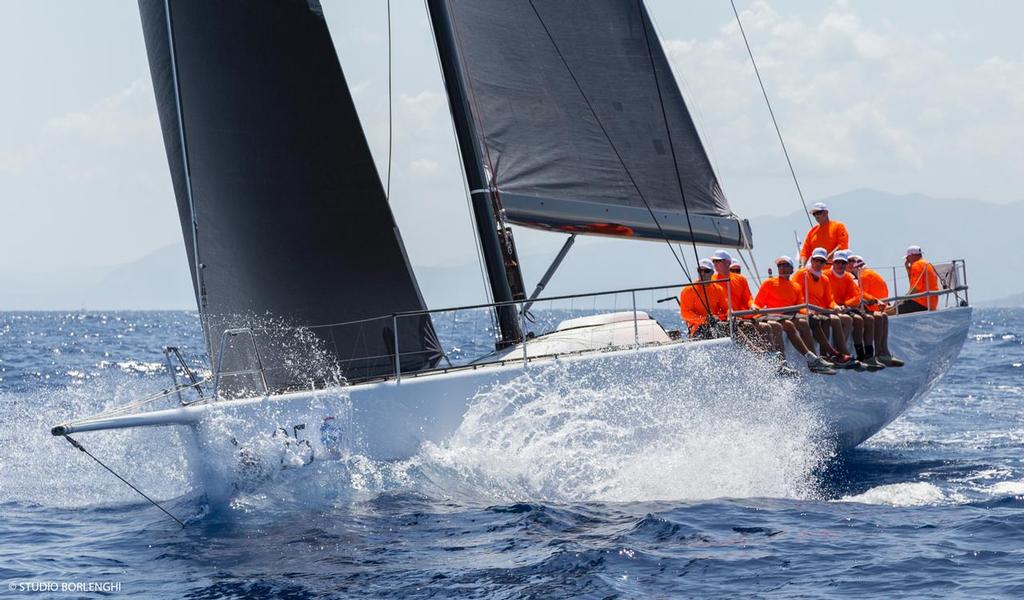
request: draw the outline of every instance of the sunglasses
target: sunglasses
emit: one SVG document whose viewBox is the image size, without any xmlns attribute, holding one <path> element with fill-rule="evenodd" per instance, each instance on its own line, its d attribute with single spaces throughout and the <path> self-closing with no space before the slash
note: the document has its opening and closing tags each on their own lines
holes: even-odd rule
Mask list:
<svg viewBox="0 0 1024 600">
<path fill-rule="evenodd" d="M 811 213 L 813 217 L 814 216 L 817 216 L 823 214 L 828 211 L 816 211 Z"/>
<path fill-rule="evenodd" d="M 713 273 L 713 270 L 705 269 L 698 269 L 697 272 L 699 273 L 708 274 Z"/>
<path fill-rule="evenodd" d="M 824 258 L 811 258 L 812 262 L 819 262 L 824 263 L 828 261 Z"/>
</svg>

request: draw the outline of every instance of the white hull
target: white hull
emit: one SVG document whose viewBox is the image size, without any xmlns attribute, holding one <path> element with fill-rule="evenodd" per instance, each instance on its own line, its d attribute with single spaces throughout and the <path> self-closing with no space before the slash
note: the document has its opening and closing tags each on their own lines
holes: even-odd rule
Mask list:
<svg viewBox="0 0 1024 600">
<path fill-rule="evenodd" d="M 529 360 L 403 378 L 397 381 L 360 384 L 337 389 L 217 402 L 126 416 L 82 421 L 65 426 L 67 433 L 156 425 L 185 425 L 201 449 L 200 461 L 244 445 L 253 438 L 285 440 L 301 449 L 292 460 L 307 460 L 340 450 L 355 452 L 376 460 L 396 460 L 414 456 L 425 442 L 441 444 L 459 428 L 475 396 L 499 385 L 509 385 L 528 372 L 557 366 L 580 376 L 580 381 L 672 381 L 690 377 L 713 378 L 720 373 L 729 378 L 728 368 L 753 359 L 727 339 L 710 341 L 678 343 Z M 800 400 L 818 408 L 839 449 L 852 448 L 872 436 L 906 410 L 910 404 L 928 392 L 955 360 L 966 337 L 971 319 L 970 307 L 892 317 L 890 321 L 890 346 L 908 365 L 872 373 L 842 371 L 834 376 L 812 375 L 803 370 Z M 687 389 L 705 391 L 703 381 L 691 381 Z M 333 436 L 332 448 L 324 447 L 323 438 Z M 327 418 L 333 431 L 320 431 Z M 522 356 L 522 350 L 511 350 L 508 357 Z M 709 381 L 706 388 L 710 394 L 716 385 Z M 711 366 L 699 372 L 695 364 Z M 802 365 L 802 361 L 791 357 L 793 365 Z M 673 365 L 687 365 L 673 373 Z"/>
</svg>

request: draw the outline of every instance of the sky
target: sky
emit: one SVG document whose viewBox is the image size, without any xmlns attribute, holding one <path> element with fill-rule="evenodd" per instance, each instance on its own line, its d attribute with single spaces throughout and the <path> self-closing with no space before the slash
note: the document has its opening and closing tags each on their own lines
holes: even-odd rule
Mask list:
<svg viewBox="0 0 1024 600">
<path fill-rule="evenodd" d="M 1024 200 L 1024 47 L 1018 42 L 1024 4 L 1011 0 L 857 0 L 736 0 L 808 202 L 860 187 L 1003 203 Z M 181 240 L 136 5 L 128 0 L 57 1 L 39 2 L 8 0 L 0 4 L 0 69 L 4 83 L 0 101 L 0 273 L 120 264 Z M 728 0 L 649 0 L 649 9 L 734 211 L 743 216 L 792 213 L 800 205 Z M 439 266 L 471 262 L 476 255 L 454 137 L 422 0 L 392 0 L 394 82 L 393 105 L 392 206 L 414 265 Z M 388 127 L 386 3 L 323 0 L 326 18 L 382 177 L 386 172 Z M 523 230 L 517 234 L 521 252 L 555 249 L 561 238 Z"/>
</svg>

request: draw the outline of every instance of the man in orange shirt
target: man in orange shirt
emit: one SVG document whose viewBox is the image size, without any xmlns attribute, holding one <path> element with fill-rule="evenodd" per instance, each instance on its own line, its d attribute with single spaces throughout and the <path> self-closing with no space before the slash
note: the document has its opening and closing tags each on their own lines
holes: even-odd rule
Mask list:
<svg viewBox="0 0 1024 600">
<path fill-rule="evenodd" d="M 829 219 L 829 210 L 826 204 L 820 202 L 813 205 L 810 211 L 816 220 L 818 224 L 811 228 L 806 236 L 800 252 L 800 265 L 806 265 L 814 249 L 820 247 L 826 250 L 826 262 L 830 261 L 834 253 L 839 250 L 845 250 L 849 248 L 849 237 L 847 229 L 843 223 Z"/>
<path fill-rule="evenodd" d="M 808 315 L 812 331 L 819 344 L 823 356 L 830 362 L 841 368 L 864 368 L 865 366 L 850 355 L 846 341 L 846 335 L 852 327 L 852 318 L 848 315 L 815 313 Z M 824 275 L 823 271 L 827 262 L 828 252 L 820 247 L 813 250 L 807 267 L 798 270 L 792 278 L 804 293 L 806 303 L 828 310 L 835 310 L 837 306 L 833 298 L 828 280 Z M 829 344 L 826 327 L 830 327 L 834 340 Z"/>
<path fill-rule="evenodd" d="M 913 245 L 907 248 L 905 264 L 910 284 L 909 295 L 940 290 L 938 276 L 933 266 L 922 257 L 923 253 L 920 246 Z M 900 302 L 897 307 L 897 314 L 904 314 L 923 311 L 936 310 L 938 303 L 938 296 L 926 296 Z"/>
<path fill-rule="evenodd" d="M 850 269 L 858 281 L 858 285 L 861 292 L 861 306 L 874 317 L 875 323 L 874 347 L 878 361 L 888 367 L 900 367 L 904 365 L 904 361 L 894 357 L 888 347 L 888 317 L 885 313 L 886 305 L 883 300 L 889 296 L 889 289 L 883 277 L 875 271 L 867 267 L 862 257 L 855 255 L 850 255 Z"/>
<path fill-rule="evenodd" d="M 721 288 L 731 302 L 731 311 L 747 311 L 755 308 L 748 282 L 744 276 L 731 272 L 732 258 L 726 250 L 717 250 L 710 259 L 715 269 L 713 281 L 720 281 Z M 782 324 L 772 321 L 758 322 L 747 316 L 736 322 L 741 336 L 747 341 L 752 350 L 770 351 L 773 346 L 775 351 L 784 354 L 783 329 Z M 757 335 L 751 337 L 752 332 Z"/>
<path fill-rule="evenodd" d="M 703 285 L 691 285 L 686 287 L 681 291 L 679 299 L 681 317 L 688 325 L 690 337 L 694 339 L 711 339 L 723 336 L 723 330 L 718 321 L 727 319 L 729 307 L 724 293 L 719 285 L 707 283 Z M 711 278 L 714 268 L 711 261 L 705 259 L 699 262 L 697 270 L 699 282 L 712 282 Z M 724 335 L 728 336 L 728 331 L 724 329 Z"/>
<path fill-rule="evenodd" d="M 831 290 L 839 311 L 851 317 L 852 321 L 854 347 L 857 359 L 865 364 L 870 371 L 882 370 L 885 366 L 874 357 L 875 317 L 862 308 L 861 292 L 853 275 L 847 271 L 850 255 L 850 251 L 840 250 L 833 255 L 833 268 L 823 274 L 829 281 Z"/>
<path fill-rule="evenodd" d="M 792 259 L 787 256 L 781 256 L 776 261 L 779 277 L 765 280 L 762 284 L 754 301 L 755 306 L 770 314 L 770 309 L 799 305 L 804 303 L 804 296 L 800 287 L 791 280 L 795 265 Z M 813 372 L 824 374 L 834 374 L 833 365 L 813 353 L 814 340 L 807 321 L 788 314 L 776 316 L 769 315 L 765 318 L 774 318 L 781 324 L 794 348 L 806 359 L 808 368 Z"/>
</svg>

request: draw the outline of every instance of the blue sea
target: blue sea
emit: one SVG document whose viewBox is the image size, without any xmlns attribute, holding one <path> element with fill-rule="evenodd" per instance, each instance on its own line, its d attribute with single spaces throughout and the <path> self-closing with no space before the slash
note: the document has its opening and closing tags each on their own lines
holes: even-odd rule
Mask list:
<svg viewBox="0 0 1024 600">
<path fill-rule="evenodd" d="M 189 473 L 181 441 L 173 430 L 79 434 L 88 449 L 187 523 L 183 529 L 63 440 L 49 436 L 49 427 L 63 419 L 108 409 L 169 385 L 160 347 L 176 344 L 197 365 L 204 361 L 198 317 L 188 312 L 0 312 L 0 572 L 1 598 L 99 597 L 162 598 L 403 598 L 950 597 L 1023 597 L 1024 578 L 1024 310 L 977 309 L 970 336 L 954 368 L 924 400 L 857 450 L 835 457 L 785 418 L 737 437 L 737 424 L 705 417 L 679 433 L 685 440 L 669 456 L 656 448 L 623 461 L 597 446 L 546 443 L 542 421 L 516 423 L 519 434 L 484 452 L 497 430 L 462 431 L 467 447 L 432 446 L 408 462 L 385 464 L 358 457 L 280 472 L 242 485 L 227 500 L 212 502 Z M 534 401 L 574 405 L 558 417 L 582 428 L 597 426 L 587 413 L 593 397 L 578 401 L 563 389 L 557 400 L 538 396 Z M 641 411 L 650 399 L 618 398 Z"/>
</svg>

